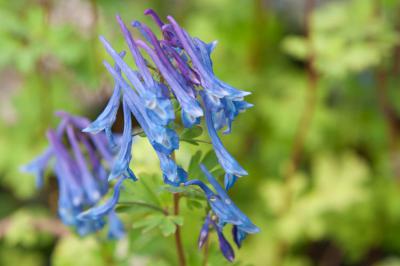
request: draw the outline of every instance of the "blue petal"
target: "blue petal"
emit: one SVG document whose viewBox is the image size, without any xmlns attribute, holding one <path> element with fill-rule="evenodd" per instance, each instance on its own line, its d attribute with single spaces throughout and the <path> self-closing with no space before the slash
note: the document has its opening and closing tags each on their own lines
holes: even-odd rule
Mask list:
<svg viewBox="0 0 400 266">
<path fill-rule="evenodd" d="M 29 173 L 35 176 L 36 178 L 36 187 L 40 188 L 41 186 L 42 188 L 43 184 L 44 173 L 49 161 L 51 158 L 53 154 L 51 149 L 47 149 L 45 152 L 26 165 L 22 166 L 20 169 L 22 172 Z"/>
<path fill-rule="evenodd" d="M 229 197 L 227 193 L 224 189 L 218 182 L 208 171 L 202 163 L 200 166 L 207 178 L 216 191 L 218 195 L 216 195 L 211 199 L 209 201 L 211 206 L 213 210 L 220 219 L 220 224 L 226 223 L 230 223 L 238 226 L 239 229 L 248 233 L 255 233 L 259 232 L 259 228 L 253 224 L 247 216 L 243 213 L 240 210 L 232 201 Z"/>
<path fill-rule="evenodd" d="M 247 233 L 246 232 L 239 229 L 238 228 L 235 224 L 232 228 L 232 233 L 234 241 L 236 244 L 238 248 L 240 248 L 243 240 L 247 237 Z"/>
<path fill-rule="evenodd" d="M 160 162 L 160 166 L 163 173 L 164 181 L 167 185 L 168 184 L 175 186 L 179 186 L 182 183 L 186 182 L 187 178 L 187 174 L 182 168 L 178 166 L 174 160 L 171 157 L 159 152 L 157 152 Z"/>
<path fill-rule="evenodd" d="M 146 93 L 144 96 L 144 102 L 145 100 L 147 114 L 152 121 L 156 124 L 162 125 L 164 126 L 166 125 L 173 120 L 174 120 L 175 116 L 173 106 L 170 100 L 166 98 L 158 97 L 154 94 L 150 93 Z"/>
<path fill-rule="evenodd" d="M 99 219 L 104 216 L 108 214 L 113 210 L 119 199 L 120 192 L 122 183 L 125 179 L 126 178 L 121 177 L 118 181 L 114 187 L 114 191 L 113 196 L 102 205 L 91 208 L 86 211 L 83 212 L 78 215 L 78 219 L 82 220 L 91 219 Z"/>
<path fill-rule="evenodd" d="M 170 154 L 175 150 L 179 148 L 179 137 L 175 131 L 169 128 L 166 128 L 157 126 L 153 126 L 152 130 L 153 132 L 153 137 L 151 141 L 152 144 L 155 149 L 160 152 L 166 154 Z"/>
<path fill-rule="evenodd" d="M 110 134 L 112 126 L 116 118 L 116 117 L 120 102 L 121 92 L 120 86 L 116 83 L 113 93 L 106 106 L 102 113 L 98 117 L 98 118 L 87 127 L 82 130 L 85 132 L 97 133 L 103 130 L 106 130 L 106 132 L 109 137 L 110 143 L 114 144 L 113 143 L 113 139 L 111 138 L 112 134 Z M 115 66 L 115 70 L 120 73 L 120 68 L 117 66 Z M 124 58 L 125 52 L 121 52 L 119 55 Z"/>
<path fill-rule="evenodd" d="M 237 176 L 227 173 L 225 175 L 224 181 L 225 189 L 228 190 L 232 187 L 233 187 L 233 186 L 237 180 Z"/>
<path fill-rule="evenodd" d="M 80 183 L 81 181 L 79 178 L 80 174 L 77 168 L 76 163 L 70 156 L 68 152 L 64 146 L 61 141 L 52 130 L 49 130 L 47 135 L 50 143 L 54 152 L 56 159 L 56 164 L 59 165 L 55 169 L 59 179 L 65 184 L 65 189 L 67 190 L 72 203 L 75 206 L 80 206 L 84 201 L 84 192 L 82 187 Z"/>
<path fill-rule="evenodd" d="M 148 117 L 147 113 L 143 107 L 142 101 L 138 95 L 130 87 L 123 79 L 120 75 L 113 70 L 108 63 L 104 63 L 106 67 L 112 75 L 121 85 L 124 90 L 124 98 L 127 102 L 130 109 L 146 134 L 154 148 L 158 151 L 168 154 L 179 147 L 179 140 L 178 136 L 175 131 L 157 124 L 154 124 Z"/>
<path fill-rule="evenodd" d="M 154 34 L 146 26 L 142 25 L 143 30 L 147 32 L 152 42 L 151 42 L 155 50 L 151 49 L 147 44 L 142 41 L 137 41 L 138 45 L 144 49 L 150 56 L 173 91 L 178 101 L 184 110 L 190 114 L 195 117 L 199 117 L 203 115 L 203 112 L 197 100 L 188 93 L 185 88 L 188 85 L 185 79 L 179 74 L 166 56 Z"/>
<path fill-rule="evenodd" d="M 128 29 L 127 29 L 120 16 L 116 16 L 117 20 L 120 26 L 126 42 L 127 43 L 140 74 L 143 78 L 146 85 L 150 87 L 154 87 L 154 81 L 149 70 L 148 69 L 144 59 L 140 53 L 138 47 L 137 47 L 133 38 Z"/>
<path fill-rule="evenodd" d="M 132 157 L 131 153 L 132 143 L 132 126 L 131 113 L 129 109 L 125 100 L 123 102 L 124 125 L 124 129 L 121 143 L 119 152 L 113 164 L 108 180 L 110 181 L 122 175 L 128 171 L 130 162 Z"/>
<path fill-rule="evenodd" d="M 219 245 L 220 249 L 224 256 L 228 261 L 233 262 L 233 261 L 235 258 L 234 252 L 232 247 L 226 239 L 223 234 L 221 229 L 214 225 L 215 230 L 216 229 L 218 237 Z"/>
<path fill-rule="evenodd" d="M 110 137 L 112 137 L 111 131 L 111 128 L 116 118 L 117 112 L 119 107 L 120 99 L 120 93 L 121 95 L 120 89 L 118 85 L 116 85 L 114 89 L 114 91 L 110 99 L 102 113 L 98 116 L 96 120 L 83 130 L 83 132 L 97 133 L 103 130 L 106 130 L 108 138 L 111 144 L 114 144 L 114 140 Z"/>
<path fill-rule="evenodd" d="M 214 195 L 214 194 L 210 188 L 201 181 L 199 180 L 190 180 L 186 182 L 185 181 L 184 186 L 196 185 L 200 187 L 203 190 L 207 197 L 208 198 Z"/>
<path fill-rule="evenodd" d="M 189 114 L 183 110 L 182 109 L 181 115 L 182 113 L 182 120 L 184 127 L 188 128 L 192 128 L 195 124 L 196 125 L 200 123 L 200 117 L 194 117 Z"/>
<path fill-rule="evenodd" d="M 201 229 L 200 232 L 198 239 L 198 245 L 199 249 L 203 247 L 203 246 L 206 242 L 208 239 L 210 228 L 210 219 L 211 221 L 210 215 L 207 215 L 207 216 Z"/>
<path fill-rule="evenodd" d="M 208 108 L 206 100 L 205 102 L 206 107 L 205 110 L 205 115 L 208 132 L 210 136 L 215 152 L 219 162 L 226 172 L 234 175 L 239 176 L 247 175 L 247 173 L 239 164 L 229 153 L 225 148 L 222 143 L 214 127 L 214 123 L 211 112 Z M 204 93 L 201 93 L 202 98 L 204 95 Z"/>
<path fill-rule="evenodd" d="M 175 32 L 175 33 L 186 52 L 190 57 L 194 68 L 198 71 L 199 75 L 200 75 L 201 83 L 205 89 L 216 96 L 221 98 L 227 96 L 234 98 L 242 97 L 249 94 L 248 92 L 241 91 L 234 88 L 216 78 L 213 72 L 212 66 L 212 62 L 210 58 L 210 54 L 214 46 L 215 45 L 208 45 L 196 38 L 191 38 L 178 24 L 171 16 L 166 17 L 170 22 Z"/>
<path fill-rule="evenodd" d="M 80 179 L 82 182 L 83 188 L 88 199 L 90 203 L 95 204 L 100 200 L 101 194 L 100 190 L 94 177 L 88 168 L 86 164 L 86 160 L 80 149 L 80 146 L 76 138 L 76 136 L 72 127 L 68 125 L 67 129 L 67 133 L 68 139 L 71 145 L 73 154 L 75 158 L 76 166 L 79 170 L 80 174 Z"/>
</svg>

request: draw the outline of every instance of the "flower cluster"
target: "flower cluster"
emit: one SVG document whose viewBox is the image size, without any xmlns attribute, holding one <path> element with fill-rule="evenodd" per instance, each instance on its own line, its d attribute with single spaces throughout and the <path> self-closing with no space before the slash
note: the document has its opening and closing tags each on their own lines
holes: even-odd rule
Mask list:
<svg viewBox="0 0 400 266">
<path fill-rule="evenodd" d="M 239 178 L 248 174 L 224 147 L 217 132 L 224 129 L 223 134 L 231 133 L 232 123 L 239 113 L 251 107 L 243 98 L 250 93 L 239 90 L 218 79 L 214 73 L 211 58 L 216 42 L 206 43 L 197 38 L 190 36 L 171 16 L 165 24 L 152 9 L 144 13 L 150 16 L 156 23 L 162 34 L 161 40 L 145 24 L 135 21 L 131 24 L 144 38 L 135 40 L 128 28 L 118 15 L 117 20 L 136 67 L 132 69 L 124 59 L 126 51 L 116 51 L 104 37 L 99 37 L 115 66 L 104 62 L 106 68 L 115 81 L 114 91 L 102 113 L 90 124 L 82 119 L 68 117 L 64 119 L 82 131 L 78 134 L 62 123 L 57 133 L 49 133 L 49 139 L 52 146 L 48 153 L 57 156 L 55 171 L 59 177 L 61 191 L 68 190 L 67 204 L 60 196 L 60 208 L 71 205 L 75 221 L 102 221 L 105 216 L 115 217 L 113 210 L 118 201 L 122 182 L 128 178 L 136 180 L 135 174 L 130 167 L 133 135 L 132 117 L 135 118 L 157 154 L 165 183 L 172 186 L 184 186 L 197 185 L 203 190 L 211 209 L 207 216 L 199 238 L 199 247 L 203 245 L 213 227 L 217 232 L 221 251 L 228 260 L 232 261 L 234 257 L 233 249 L 222 233 L 224 226 L 230 223 L 233 227 L 233 238 L 239 248 L 248 233 L 255 233 L 260 230 L 233 204 L 227 193 Z M 174 161 L 174 151 L 179 148 L 179 136 L 176 131 L 178 119 L 174 116 L 180 110 L 180 121 L 184 128 L 190 128 L 201 123 L 202 116 L 219 164 L 225 170 L 225 183 L 223 188 L 204 166 L 200 166 L 215 192 L 200 180 L 191 180 L 187 172 Z M 96 172 L 96 178 L 106 183 L 118 178 L 113 195 L 105 204 L 92 207 L 82 213 L 80 194 L 86 194 L 84 204 L 93 206 L 104 193 L 105 189 L 94 190 L 93 179 L 88 177 L 89 173 L 77 142 L 80 141 L 90 154 L 95 152 L 86 139 L 91 140 L 110 167 L 108 171 Z M 122 104 L 124 118 L 124 126 L 122 136 L 117 139 L 112 131 L 117 112 Z M 76 161 L 71 161 L 67 151 L 59 137 L 65 130 Z M 47 162 L 47 153 L 34 163 L 41 172 L 43 168 L 42 162 Z M 92 160 L 92 171 L 100 165 L 98 161 Z M 76 185 L 76 179 L 81 179 L 82 187 Z M 66 220 L 64 212 L 60 211 L 62 218 Z"/>
<path fill-rule="evenodd" d="M 80 235 L 85 235 L 99 230 L 104 227 L 106 218 L 109 222 L 109 238 L 114 239 L 118 239 L 124 235 L 124 230 L 123 225 L 112 209 L 95 219 L 81 219 L 79 216 L 83 211 L 94 206 L 99 203 L 102 197 L 106 194 L 108 189 L 107 170 L 113 162 L 114 155 L 110 148 L 105 134 L 90 135 L 82 133 L 82 129 L 88 126 L 90 122 L 87 118 L 72 116 L 64 112 L 58 112 L 57 115 L 62 119 L 56 130 L 48 130 L 47 137 L 50 145 L 43 154 L 39 156 L 29 164 L 23 167 L 23 171 L 36 175 L 38 186 L 42 186 L 44 173 L 48 167 L 51 167 L 57 178 L 59 188 L 58 211 L 60 217 L 64 224 L 74 227 Z M 121 176 L 121 181 L 125 178 Z"/>
</svg>

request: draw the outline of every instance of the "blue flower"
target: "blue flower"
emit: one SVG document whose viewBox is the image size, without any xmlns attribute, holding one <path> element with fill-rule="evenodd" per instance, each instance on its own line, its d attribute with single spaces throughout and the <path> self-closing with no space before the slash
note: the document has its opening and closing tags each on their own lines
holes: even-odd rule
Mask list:
<svg viewBox="0 0 400 266">
<path fill-rule="evenodd" d="M 198 245 L 199 249 L 202 248 L 207 241 L 209 236 L 210 229 L 211 223 L 211 216 L 208 214 L 206 217 L 202 227 L 200 231 L 200 233 L 198 239 Z"/>
<path fill-rule="evenodd" d="M 234 252 L 232 247 L 228 241 L 227 241 L 222 232 L 222 229 L 219 227 L 214 223 L 212 223 L 218 235 L 219 247 L 221 251 L 224 256 L 228 261 L 233 262 L 235 258 Z"/>
<path fill-rule="evenodd" d="M 29 173 L 35 176 L 36 180 L 36 185 L 38 188 L 42 187 L 44 182 L 43 181 L 45 169 L 46 169 L 50 159 L 51 159 L 52 155 L 52 149 L 48 149 L 40 155 L 34 160 L 28 164 L 21 167 L 21 171 L 27 173 Z"/>
<path fill-rule="evenodd" d="M 59 192 L 58 205 L 58 212 L 61 219 L 64 224 L 74 227 L 79 235 L 85 235 L 99 230 L 104 227 L 107 219 L 105 215 L 99 216 L 95 219 L 83 220 L 78 219 L 79 214 L 88 208 L 95 206 L 107 192 L 108 188 L 108 184 L 107 177 L 108 173 L 107 168 L 112 165 L 114 154 L 109 145 L 105 133 L 102 132 L 94 135 L 83 133 L 82 130 L 88 127 L 90 123 L 87 119 L 82 117 L 72 116 L 64 112 L 56 112 L 61 119 L 57 130 L 48 130 L 47 135 L 50 145 L 44 153 L 24 168 L 41 176 L 47 168 L 52 168 L 58 181 Z"/>
<path fill-rule="evenodd" d="M 235 258 L 233 249 L 229 242 L 226 239 L 223 234 L 222 230 L 223 228 L 217 225 L 214 220 L 212 216 L 208 214 L 205 219 L 203 226 L 202 226 L 198 240 L 198 244 L 199 248 L 203 247 L 203 246 L 206 242 L 208 239 L 211 227 L 215 229 L 217 233 L 219 245 L 221 251 L 224 256 L 228 261 L 232 262 Z"/>
<path fill-rule="evenodd" d="M 132 127 L 131 114 L 129 109 L 125 100 L 123 102 L 124 126 L 124 128 L 119 152 L 113 164 L 110 174 L 108 178 L 109 181 L 123 175 L 130 177 L 132 180 L 136 181 L 136 178 L 129 166 L 132 157 L 131 153 L 132 143 Z"/>
<path fill-rule="evenodd" d="M 237 180 L 238 178 L 237 176 L 227 173 L 226 172 L 224 179 L 224 185 L 226 190 L 229 190 L 234 184 Z"/>
<path fill-rule="evenodd" d="M 225 148 L 222 143 L 219 137 L 215 128 L 212 113 L 212 109 L 208 100 L 202 91 L 201 96 L 203 97 L 203 101 L 205 106 L 205 115 L 208 132 L 210 136 L 213 147 L 219 162 L 226 172 L 227 173 L 232 175 L 239 176 L 247 175 L 247 173 L 229 153 Z"/>
<path fill-rule="evenodd" d="M 120 177 L 116 184 L 115 184 L 112 197 L 105 202 L 105 203 L 101 205 L 95 206 L 83 212 L 78 215 L 78 219 L 83 221 L 86 220 L 94 220 L 98 219 L 107 215 L 114 210 L 115 207 L 118 202 L 123 181 L 127 178 L 123 177 Z"/>
<path fill-rule="evenodd" d="M 167 154 L 169 154 L 179 147 L 179 138 L 175 131 L 161 125 L 154 123 L 149 117 L 142 103 L 144 103 L 140 97 L 130 86 L 109 64 L 105 62 L 105 66 L 114 78 L 116 82 L 120 84 L 123 89 L 124 95 L 124 99 L 126 99 L 129 108 L 146 134 L 154 148 L 158 151 Z"/>
<path fill-rule="evenodd" d="M 135 23 L 136 27 L 141 28 L 145 32 L 146 32 L 154 48 L 154 50 L 150 48 L 147 44 L 140 40 L 137 41 L 137 44 L 147 52 L 152 59 L 163 76 L 170 86 L 170 87 L 181 106 L 183 110 L 189 114 L 194 117 L 200 117 L 203 115 L 203 111 L 200 105 L 197 101 L 193 94 L 192 89 L 190 85 L 182 75 L 177 71 L 170 61 L 161 47 L 159 42 L 155 36 L 150 29 L 146 26 L 139 23 Z"/>
<path fill-rule="evenodd" d="M 223 82 L 218 79 L 214 74 L 212 67 L 212 62 L 210 58 L 210 54 L 214 48 L 216 43 L 206 44 L 200 40 L 195 38 L 191 38 L 186 31 L 184 31 L 174 19 L 170 15 L 167 18 L 186 53 L 188 54 L 193 64 L 194 69 L 199 73 L 201 84 L 205 89 L 216 96 L 220 98 L 227 96 L 230 98 L 235 99 L 243 97 L 249 94 L 248 92 L 238 90 Z"/>
<path fill-rule="evenodd" d="M 205 192 L 206 196 L 211 208 L 218 218 L 219 219 L 218 224 L 221 227 L 228 223 L 234 225 L 236 225 L 238 229 L 246 233 L 255 233 L 259 232 L 259 228 L 253 224 L 247 216 L 240 211 L 240 210 L 232 201 L 225 190 L 211 174 L 207 170 L 204 165 L 200 165 L 203 172 L 206 176 L 209 182 L 215 190 L 215 193 L 206 185 L 202 181 L 198 180 L 191 180 L 186 182 L 184 186 L 193 185 L 197 185 Z"/>
<path fill-rule="evenodd" d="M 165 183 L 168 184 L 175 186 L 178 186 L 183 183 L 187 181 L 187 175 L 186 171 L 176 164 L 176 163 L 171 157 L 166 155 L 162 153 L 157 152 L 160 162 L 160 166 L 163 173 L 163 178 Z"/>
<path fill-rule="evenodd" d="M 119 85 L 115 83 L 114 91 L 105 108 L 102 113 L 98 116 L 96 120 L 87 127 L 83 129 L 83 132 L 97 133 L 104 130 L 107 136 L 111 146 L 114 148 L 116 145 L 114 141 L 113 136 L 111 129 L 115 121 L 117 113 L 119 108 L 121 95 L 121 89 Z M 115 70 L 120 73 L 120 69 L 116 65 Z M 122 58 L 126 54 L 123 52 L 119 54 Z"/>
<path fill-rule="evenodd" d="M 145 111 L 148 112 L 149 118 L 154 120 L 155 123 L 165 126 L 175 118 L 172 104 L 169 98 L 164 97 L 162 92 L 161 85 L 152 78 L 143 58 L 140 54 L 132 37 L 121 20 L 119 20 L 122 29 L 131 52 L 138 67 L 138 72 L 133 71 L 122 59 L 122 58 L 111 46 L 105 39 L 104 37 L 99 37 L 107 51 L 115 61 L 116 65 L 120 68 L 139 95 L 141 99 L 141 106 L 144 102 Z M 144 82 L 141 81 L 142 78 Z"/>
</svg>

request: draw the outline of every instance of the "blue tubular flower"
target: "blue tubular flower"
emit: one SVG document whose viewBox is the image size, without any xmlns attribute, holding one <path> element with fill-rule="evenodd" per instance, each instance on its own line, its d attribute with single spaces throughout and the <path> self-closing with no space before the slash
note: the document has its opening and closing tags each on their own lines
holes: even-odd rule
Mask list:
<svg viewBox="0 0 400 266">
<path fill-rule="evenodd" d="M 147 9 L 144 13 L 145 15 L 149 15 L 155 21 L 157 25 L 160 29 L 161 30 L 165 40 L 166 41 L 173 46 L 181 48 L 182 47 L 179 40 L 173 30 L 170 24 L 164 24 L 164 23 L 159 17 L 155 11 L 151 9 Z M 145 36 L 148 34 L 146 33 L 143 35 Z M 146 38 L 147 41 L 150 38 Z"/>
<path fill-rule="evenodd" d="M 187 91 L 191 89 L 185 79 L 179 74 L 166 56 L 164 52 L 160 46 L 159 42 L 153 33 L 146 26 L 139 23 L 135 23 L 136 26 L 142 28 L 143 31 L 146 32 L 149 37 L 154 48 L 154 50 L 150 48 L 147 44 L 142 41 L 138 40 L 136 43 L 148 53 L 160 71 L 163 76 L 170 86 L 174 93 L 183 110 L 188 113 L 195 117 L 199 117 L 203 115 L 203 112 L 199 104 L 195 98 L 189 93 Z"/>
<path fill-rule="evenodd" d="M 238 248 L 240 248 L 243 240 L 247 237 L 247 233 L 244 231 L 238 228 L 236 225 L 232 227 L 232 234 L 234 241 Z"/>
<path fill-rule="evenodd" d="M 181 112 L 181 117 L 184 127 L 188 128 L 192 128 L 195 124 L 196 125 L 200 123 L 200 117 L 194 117 L 183 110 Z"/>
<path fill-rule="evenodd" d="M 205 165 L 200 165 L 202 170 L 206 176 L 208 180 L 215 190 L 216 194 L 210 189 L 202 182 L 198 180 L 192 180 L 188 181 L 184 184 L 185 186 L 192 185 L 196 185 L 200 187 L 205 193 L 210 206 L 212 210 L 218 218 L 218 226 L 221 227 L 228 223 L 237 226 L 237 229 L 240 230 L 240 234 L 244 234 L 255 233 L 259 232 L 259 228 L 253 224 L 247 216 L 241 212 L 237 206 L 232 202 L 227 193 L 219 184 L 216 179 L 212 176 L 204 166 Z M 241 240 L 245 239 L 241 236 Z"/>
<path fill-rule="evenodd" d="M 174 60 L 177 66 L 177 67 L 185 79 L 189 82 L 195 85 L 200 85 L 200 82 L 198 74 L 188 65 L 187 58 L 186 60 L 183 58 L 184 54 L 179 54 L 174 48 L 169 45 L 165 40 L 160 41 L 162 47 L 169 57 Z M 189 90 L 189 92 L 192 92 L 194 98 L 195 96 L 195 90 Z M 188 87 L 191 88 L 193 87 Z"/>
<path fill-rule="evenodd" d="M 60 178 L 66 186 L 66 190 L 71 199 L 72 206 L 79 206 L 84 203 L 85 199 L 84 191 L 82 189 L 81 182 L 78 178 L 80 175 L 79 171 L 77 168 L 76 163 L 70 156 L 66 148 L 63 144 L 61 139 L 56 135 L 54 131 L 49 130 L 47 136 L 54 152 L 54 155 L 56 159 L 58 174 L 62 175 Z"/>
<path fill-rule="evenodd" d="M 83 188 L 88 199 L 90 203 L 96 203 L 100 199 L 101 195 L 100 190 L 96 181 L 92 174 L 89 170 L 86 164 L 86 160 L 80 149 L 79 145 L 72 127 L 68 125 L 67 130 L 67 136 L 72 148 L 72 151 L 74 155 L 77 168 L 80 174 Z"/>
<path fill-rule="evenodd" d="M 123 100 L 124 127 L 120 149 L 116 158 L 113 164 L 108 180 L 110 181 L 120 176 L 125 175 L 130 176 L 135 182 L 136 178 L 132 171 L 128 168 L 132 157 L 131 153 L 132 141 L 132 127 L 131 114 L 127 105 L 126 100 Z"/>
<path fill-rule="evenodd" d="M 139 71 L 138 73 L 134 71 L 124 62 L 120 56 L 103 37 L 99 37 L 108 52 L 133 86 L 137 91 L 145 104 L 146 108 L 146 112 L 148 112 L 149 118 L 154 120 L 154 122 L 164 126 L 175 118 L 172 104 L 169 99 L 163 96 L 160 86 L 152 77 L 148 69 L 142 56 L 141 56 L 131 35 L 120 18 L 117 17 L 126 40 L 136 63 Z M 140 82 L 140 78 L 144 79 L 144 83 Z"/>
<path fill-rule="evenodd" d="M 208 239 L 210 232 L 211 226 L 214 228 L 217 233 L 220 250 L 226 259 L 231 262 L 234 260 L 234 253 L 233 249 L 229 243 L 224 236 L 222 230 L 223 228 L 219 226 L 215 223 L 214 218 L 212 218 L 210 214 L 208 214 L 205 219 L 204 223 L 200 231 L 200 234 L 198 240 L 198 247 L 201 249 Z"/>
<path fill-rule="evenodd" d="M 21 169 L 22 172 L 29 173 L 35 176 L 36 183 L 36 187 L 38 187 L 39 188 L 43 186 L 43 179 L 45 170 L 53 154 L 51 149 L 47 149 L 44 153 L 39 156 L 34 160 L 26 165 L 22 166 Z"/>
<path fill-rule="evenodd" d="M 114 155 L 108 144 L 106 135 L 102 132 L 95 135 L 89 135 L 82 133 L 82 129 L 86 128 L 90 123 L 86 118 L 80 117 L 72 116 L 64 112 L 57 112 L 57 116 L 61 117 L 61 122 L 56 131 L 52 130 L 48 131 L 47 135 L 50 145 L 46 152 L 29 165 L 37 165 L 36 169 L 40 170 L 39 174 L 43 173 L 46 167 L 52 167 L 57 178 L 59 190 L 58 207 L 58 212 L 61 219 L 64 224 L 75 227 L 77 233 L 81 235 L 85 235 L 99 230 L 104 227 L 107 219 L 107 215 L 100 215 L 93 219 L 82 220 L 78 219 L 78 215 L 87 208 L 90 208 L 99 202 L 102 196 L 104 196 L 108 188 L 107 173 L 105 165 L 111 166 Z M 114 225 L 110 226 L 113 230 L 113 236 L 122 235 L 116 231 L 117 227 L 115 219 L 112 217 Z M 55 164 L 49 164 L 52 160 Z"/>
<path fill-rule="evenodd" d="M 238 178 L 237 176 L 227 173 L 226 172 L 224 179 L 224 185 L 226 190 L 229 190 L 234 185 Z"/>
<path fill-rule="evenodd" d="M 204 223 L 200 231 L 200 233 L 198 239 L 198 245 L 199 249 L 203 247 L 203 246 L 206 242 L 208 239 L 210 230 L 211 222 L 211 218 L 209 214 L 208 214 L 205 219 Z"/>
<path fill-rule="evenodd" d="M 109 64 L 105 62 L 105 66 L 114 78 L 116 82 L 120 84 L 124 91 L 124 95 L 126 98 L 129 107 L 132 112 L 146 134 L 150 141 L 153 147 L 158 151 L 169 155 L 173 151 L 179 147 L 179 138 L 175 131 L 157 124 L 150 120 L 147 114 L 144 109 L 142 102 L 140 98 L 136 93 L 115 70 L 113 70 Z"/>
<path fill-rule="evenodd" d="M 121 90 L 118 84 L 115 84 L 114 90 L 112 95 L 110 99 L 102 113 L 98 116 L 96 120 L 87 127 L 83 129 L 83 132 L 97 133 L 104 130 L 112 147 L 116 146 L 112 137 L 112 133 L 111 129 L 114 122 L 119 108 L 121 95 Z M 126 54 L 123 52 L 119 54 L 122 58 Z M 120 70 L 116 65 L 115 70 L 120 73 Z"/>
<path fill-rule="evenodd" d="M 127 178 L 123 177 L 120 177 L 120 178 L 115 185 L 114 188 L 113 196 L 109 199 L 103 204 L 98 206 L 93 207 L 79 214 L 78 217 L 79 220 L 95 220 L 103 217 L 113 211 L 119 199 L 120 193 L 120 191 L 122 187 L 122 182 Z"/>
<path fill-rule="evenodd" d="M 160 161 L 160 166 L 163 173 L 163 178 L 165 183 L 168 184 L 175 186 L 178 186 L 183 183 L 187 181 L 187 173 L 179 166 L 176 163 L 171 157 L 159 152 L 157 152 L 158 157 Z"/>
<path fill-rule="evenodd" d="M 41 155 L 37 156 L 34 160 L 27 164 L 22 166 L 20 169 L 23 172 L 31 174 L 35 176 L 36 180 L 36 187 L 40 188 L 41 187 L 43 186 L 43 181 L 45 169 L 46 169 L 52 156 L 53 156 L 53 151 L 51 148 L 47 148 Z M 66 122 L 68 121 L 62 120 L 56 131 L 57 136 L 58 135 L 62 134 L 65 129 L 67 123 Z"/>
<path fill-rule="evenodd" d="M 171 16 L 167 17 L 173 28 L 175 33 L 186 52 L 189 56 L 193 64 L 193 66 L 199 74 L 200 76 L 202 86 L 208 91 L 221 98 L 227 96 L 233 99 L 243 97 L 249 94 L 248 92 L 238 90 L 221 81 L 215 77 L 212 67 L 211 59 L 210 58 L 210 54 L 215 45 L 215 43 L 208 45 L 197 39 L 191 38 L 178 24 Z"/>
<path fill-rule="evenodd" d="M 155 121 L 155 123 L 158 123 L 162 125 L 166 125 L 175 118 L 173 107 L 171 102 L 169 98 L 164 97 L 158 83 L 154 80 L 149 71 L 145 62 L 138 49 L 132 36 L 119 16 L 116 17 L 119 23 L 126 41 L 130 49 L 137 66 L 140 74 L 143 78 L 145 86 L 149 89 L 141 96 L 145 99 L 147 110 L 149 117 Z"/>
<path fill-rule="evenodd" d="M 219 138 L 215 128 L 214 127 L 214 122 L 212 117 L 211 108 L 209 108 L 209 103 L 205 96 L 203 92 L 199 92 L 203 98 L 203 101 L 205 105 L 205 115 L 208 132 L 210 136 L 213 146 L 219 162 L 224 169 L 227 173 L 232 175 L 239 176 L 247 175 L 247 173 L 229 153 L 225 148 Z"/>
<path fill-rule="evenodd" d="M 219 227 L 213 222 L 212 221 L 213 227 L 214 227 L 216 231 L 218 236 L 219 246 L 221 251 L 224 256 L 228 261 L 233 262 L 235 257 L 233 249 L 222 233 L 222 229 Z"/>
</svg>

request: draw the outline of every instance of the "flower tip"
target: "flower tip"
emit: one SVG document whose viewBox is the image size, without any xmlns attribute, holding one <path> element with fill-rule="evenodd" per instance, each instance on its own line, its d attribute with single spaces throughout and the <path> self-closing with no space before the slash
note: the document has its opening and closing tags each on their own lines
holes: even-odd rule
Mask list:
<svg viewBox="0 0 400 266">
<path fill-rule="evenodd" d="M 93 127 L 91 126 L 93 125 L 90 125 L 86 127 L 81 130 L 82 132 L 87 133 L 95 133 L 95 131 Z"/>
<path fill-rule="evenodd" d="M 122 22 L 122 19 L 120 15 L 118 14 L 117 13 L 115 17 L 118 22 Z"/>
<path fill-rule="evenodd" d="M 141 23 L 139 21 L 135 20 L 133 21 L 132 21 L 131 25 L 134 27 L 140 27 L 141 25 Z"/>
<path fill-rule="evenodd" d="M 144 15 L 148 15 L 154 13 L 155 11 L 153 9 L 149 8 L 144 11 Z"/>
</svg>

